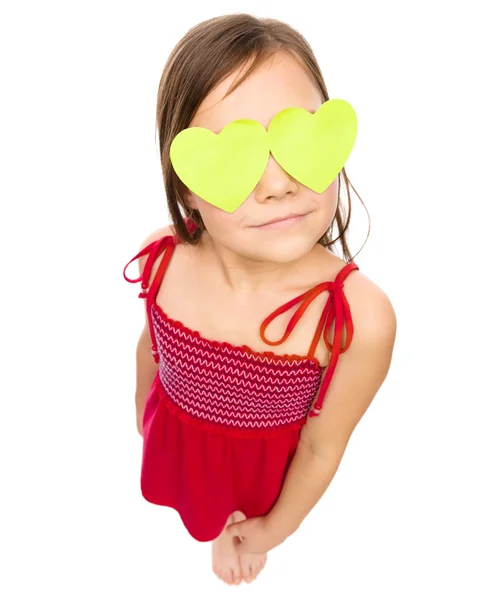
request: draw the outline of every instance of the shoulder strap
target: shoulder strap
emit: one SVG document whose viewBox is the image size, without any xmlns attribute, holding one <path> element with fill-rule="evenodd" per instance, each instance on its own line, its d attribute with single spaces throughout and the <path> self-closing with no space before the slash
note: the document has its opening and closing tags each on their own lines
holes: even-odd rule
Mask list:
<svg viewBox="0 0 495 600">
<path fill-rule="evenodd" d="M 126 280 L 132 283 L 142 282 L 141 286 L 143 291 L 139 295 L 140 299 L 146 297 L 148 291 L 149 280 L 154 262 L 157 257 L 163 250 L 167 246 L 176 246 L 176 236 L 164 236 L 164 237 L 154 241 L 144 248 L 128 262 L 124 269 L 123 275 Z M 133 261 L 149 253 L 149 257 L 145 264 L 142 275 L 136 279 L 131 279 L 126 276 L 125 272 L 127 268 Z M 168 260 L 161 264 L 157 273 L 156 277 L 160 277 L 157 287 L 159 286 L 169 260 L 173 250 L 168 252 Z M 185 221 L 189 231 L 192 232 L 198 226 L 187 217 Z"/>
<path fill-rule="evenodd" d="M 149 280 L 152 270 L 153 265 L 158 255 L 166 248 L 170 246 L 175 245 L 171 236 L 164 236 L 164 237 L 154 241 L 144 248 L 129 261 L 124 268 L 123 275 L 127 281 L 133 283 L 142 282 L 141 285 L 142 291 L 138 297 L 141 298 L 145 298 L 149 290 Z M 142 273 L 138 278 L 132 279 L 126 276 L 126 270 L 133 261 L 147 254 L 149 254 Z"/>
<path fill-rule="evenodd" d="M 348 263 L 340 270 L 335 279 L 335 282 L 339 284 L 343 283 L 347 277 L 350 273 L 351 272 L 356 269 L 359 270 L 359 268 L 357 264 L 353 262 L 349 262 L 351 263 Z"/>
<path fill-rule="evenodd" d="M 334 282 L 330 282 L 330 293 L 318 325 L 316 333 L 311 346 L 310 353 L 315 351 L 322 330 L 324 327 L 324 341 L 330 352 L 330 359 L 315 403 L 307 418 L 319 416 L 326 392 L 329 386 L 337 365 L 339 355 L 345 352 L 350 347 L 354 332 L 354 327 L 348 301 L 344 292 L 343 285 L 345 280 L 351 271 L 360 269 L 356 263 L 350 262 L 343 267 L 336 277 Z M 329 329 L 334 321 L 335 325 L 333 344 L 328 340 Z M 344 348 L 341 348 L 342 332 L 344 324 L 346 331 L 346 342 Z"/>
<path fill-rule="evenodd" d="M 123 275 L 126 280 L 132 283 L 136 283 L 140 281 L 142 290 L 137 297 L 145 299 L 148 318 L 148 324 L 152 341 L 152 354 L 156 363 L 160 362 L 159 361 L 158 351 L 151 316 L 151 307 L 156 298 L 156 294 L 176 244 L 174 236 L 165 236 L 153 242 L 144 248 L 128 262 L 124 269 Z M 125 273 L 128 266 L 135 260 L 149 253 L 142 273 L 138 278 L 134 279 L 128 278 Z M 163 251 L 165 251 L 151 286 L 149 286 L 149 280 L 155 260 Z"/>
<path fill-rule="evenodd" d="M 126 264 L 123 274 L 126 280 L 132 283 L 136 283 L 140 281 L 142 290 L 137 297 L 146 299 L 146 307 L 148 318 L 148 322 L 150 333 L 152 340 L 152 352 L 155 362 L 159 363 L 159 358 L 155 335 L 151 317 L 151 307 L 155 300 L 157 292 L 175 247 L 179 243 L 176 237 L 172 235 L 170 236 L 165 236 L 151 243 L 143 249 Z M 128 278 L 125 273 L 126 269 L 133 261 L 149 253 L 142 273 L 138 278 L 134 279 Z M 151 286 L 149 286 L 149 280 L 155 260 L 165 249 L 165 251 Z M 187 217 L 185 220 L 187 228 L 191 233 L 198 226 Z"/>
<path fill-rule="evenodd" d="M 329 385 L 335 369 L 339 355 L 347 350 L 352 340 L 354 330 L 349 305 L 343 289 L 343 282 L 351 271 L 359 268 L 356 263 L 350 262 L 343 267 L 336 276 L 335 281 L 329 281 L 318 284 L 306 292 L 296 297 L 274 311 L 263 322 L 260 329 L 260 335 L 264 342 L 274 346 L 283 343 L 292 331 L 308 306 L 321 292 L 328 291 L 329 295 L 321 316 L 307 356 L 313 358 L 323 329 L 325 343 L 330 352 L 330 360 L 314 409 L 309 413 L 309 417 L 318 416 L 323 402 L 323 398 Z M 301 303 L 291 318 L 281 339 L 275 342 L 267 339 L 264 332 L 269 323 L 277 316 L 299 303 Z M 329 342 L 328 338 L 330 327 L 335 320 L 335 328 L 333 344 Z M 341 350 L 342 329 L 345 322 L 347 337 L 345 346 Z"/>
</svg>

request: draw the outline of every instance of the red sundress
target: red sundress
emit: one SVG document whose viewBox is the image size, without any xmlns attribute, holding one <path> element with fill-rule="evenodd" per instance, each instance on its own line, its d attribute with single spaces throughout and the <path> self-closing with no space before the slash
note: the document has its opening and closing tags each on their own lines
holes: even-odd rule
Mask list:
<svg viewBox="0 0 495 600">
<path fill-rule="evenodd" d="M 125 267 L 124 278 L 131 283 L 142 282 L 139 298 L 145 298 L 154 358 L 159 367 L 147 398 L 143 418 L 143 449 L 140 484 L 143 497 L 149 502 L 176 509 L 191 537 L 201 542 L 211 541 L 220 535 L 230 514 L 236 510 L 242 511 L 247 518 L 266 515 L 276 502 L 289 466 L 297 448 L 300 431 L 308 417 L 317 416 L 340 354 L 349 347 L 353 334 L 353 325 L 348 303 L 343 290 L 343 283 L 348 274 L 359 267 L 353 261 L 344 266 L 333 282 L 323 282 L 278 308 L 262 322 L 260 336 L 266 344 L 277 345 L 285 341 L 308 305 L 320 292 L 328 291 L 329 295 L 307 356 L 256 352 L 247 347 L 206 339 L 180 322 L 169 317 L 155 302 L 157 292 L 178 240 L 173 236 L 165 236 L 142 249 Z M 283 337 L 277 342 L 267 340 L 263 332 L 273 319 L 299 302 L 301 304 L 289 321 Z M 328 367 L 321 366 L 314 354 L 322 329 L 331 356 Z M 131 262 L 149 253 L 141 278 L 128 279 L 125 270 Z M 152 264 L 163 251 L 163 256 L 154 280 L 148 290 Z M 335 319 L 335 330 L 333 344 L 328 341 L 329 328 Z M 346 346 L 340 349 L 344 321 L 347 334 Z M 314 408 L 310 411 L 326 367 L 326 373 Z M 187 222 L 189 228 L 195 228 L 195 223 Z"/>
</svg>

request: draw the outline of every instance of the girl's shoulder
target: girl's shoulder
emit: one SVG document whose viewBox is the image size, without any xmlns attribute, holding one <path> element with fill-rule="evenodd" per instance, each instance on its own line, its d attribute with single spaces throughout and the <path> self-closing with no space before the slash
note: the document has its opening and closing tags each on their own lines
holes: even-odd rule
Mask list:
<svg viewBox="0 0 495 600">
<path fill-rule="evenodd" d="M 368 277 L 361 269 L 359 265 L 359 260 L 355 260 L 359 268 L 349 272 L 345 279 L 343 288 L 352 318 L 355 332 L 355 338 L 362 337 L 369 337 L 375 335 L 377 330 L 387 330 L 395 327 L 396 317 L 392 302 L 382 287 Z M 342 259 L 328 250 L 320 247 L 315 262 L 315 272 L 319 274 L 318 277 L 325 281 L 335 281 L 337 276 L 347 263 Z"/>
<path fill-rule="evenodd" d="M 143 241 L 139 250 L 140 251 L 147 247 L 147 246 L 160 239 L 166 236 L 173 236 L 174 234 L 171 226 L 165 226 L 155 230 L 146 237 Z M 146 254 L 138 258 L 139 268 L 139 274 L 141 275 L 149 255 Z M 155 261 L 150 278 L 150 282 L 152 281 L 157 270 L 159 261 Z"/>
<path fill-rule="evenodd" d="M 355 337 L 367 340 L 375 338 L 383 334 L 388 335 L 388 332 L 396 327 L 396 314 L 391 301 L 384 289 L 358 269 L 351 272 L 344 285 L 345 293 L 351 312 L 354 325 Z M 341 265 L 345 266 L 343 260 Z"/>
</svg>

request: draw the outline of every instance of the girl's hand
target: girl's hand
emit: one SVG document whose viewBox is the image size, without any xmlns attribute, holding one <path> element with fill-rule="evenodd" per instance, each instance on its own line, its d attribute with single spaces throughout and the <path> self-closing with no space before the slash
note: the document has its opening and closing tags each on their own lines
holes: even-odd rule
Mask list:
<svg viewBox="0 0 495 600">
<path fill-rule="evenodd" d="M 247 553 L 257 554 L 265 553 L 279 545 L 286 539 L 269 527 L 269 522 L 266 517 L 254 517 L 231 525 L 227 527 L 227 532 L 233 536 L 233 541 L 235 549 L 238 554 L 249 554 Z"/>
</svg>

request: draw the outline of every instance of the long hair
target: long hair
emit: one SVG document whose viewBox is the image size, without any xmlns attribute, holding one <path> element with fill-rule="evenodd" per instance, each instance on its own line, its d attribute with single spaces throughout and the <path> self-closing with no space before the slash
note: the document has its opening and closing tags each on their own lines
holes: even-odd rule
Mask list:
<svg viewBox="0 0 495 600">
<path fill-rule="evenodd" d="M 182 243 L 196 245 L 205 229 L 199 210 L 190 208 L 184 198 L 186 189 L 171 165 L 169 154 L 171 142 L 179 132 L 188 127 L 200 105 L 209 92 L 235 70 L 252 62 L 242 77 L 232 86 L 227 95 L 233 92 L 257 67 L 280 51 L 289 51 L 307 70 L 321 93 L 322 103 L 330 98 L 320 69 L 312 50 L 305 38 L 288 24 L 272 18 L 260 18 L 243 13 L 220 16 L 208 19 L 191 28 L 173 49 L 167 61 L 160 79 L 157 99 L 156 122 L 159 138 L 161 165 L 169 211 L 176 235 Z M 349 186 L 359 196 L 349 180 L 344 167 L 339 174 L 338 185 L 338 201 L 335 218 L 318 243 L 330 249 L 340 240 L 345 262 L 353 261 L 346 238 L 346 232 L 350 224 L 351 210 Z M 344 185 L 347 191 L 348 213 L 344 211 L 341 200 L 341 189 Z M 180 211 L 180 206 L 188 219 L 198 226 L 191 232 Z M 335 222 L 339 231 L 335 240 L 331 239 Z"/>
</svg>

